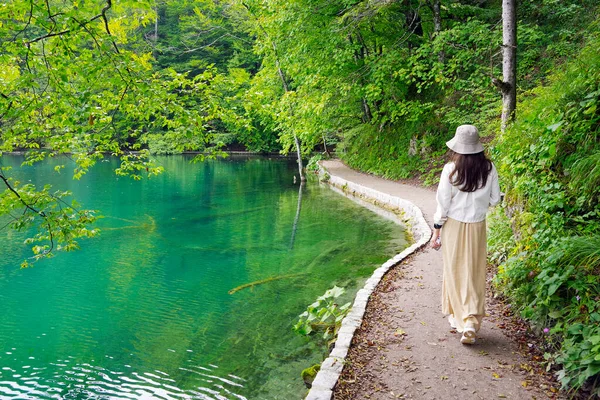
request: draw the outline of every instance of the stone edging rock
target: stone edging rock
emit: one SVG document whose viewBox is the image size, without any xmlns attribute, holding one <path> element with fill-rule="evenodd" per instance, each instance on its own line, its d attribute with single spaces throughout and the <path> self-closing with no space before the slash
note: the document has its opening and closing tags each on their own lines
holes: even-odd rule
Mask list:
<svg viewBox="0 0 600 400">
<path fill-rule="evenodd" d="M 324 360 L 308 394 L 305 400 L 330 400 L 333 394 L 333 389 L 342 371 L 346 356 L 355 331 L 361 325 L 368 301 L 370 296 L 382 278 L 389 269 L 394 266 L 426 244 L 431 236 L 431 230 L 426 221 L 421 210 L 415 205 L 407 200 L 371 189 L 330 174 L 320 165 L 320 176 L 332 186 L 341 189 L 344 193 L 370 201 L 378 205 L 402 211 L 405 219 L 414 239 L 415 243 L 387 261 L 374 271 L 372 275 L 366 282 L 363 288 L 359 290 L 349 313 L 342 322 L 335 345 L 328 358 Z"/>
</svg>

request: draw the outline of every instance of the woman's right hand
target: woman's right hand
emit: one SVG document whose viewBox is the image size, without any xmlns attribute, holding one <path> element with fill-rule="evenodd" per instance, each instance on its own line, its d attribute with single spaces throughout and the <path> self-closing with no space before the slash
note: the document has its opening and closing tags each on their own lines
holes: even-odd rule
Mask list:
<svg viewBox="0 0 600 400">
<path fill-rule="evenodd" d="M 440 233 L 440 229 L 434 229 L 434 231 L 432 237 L 430 241 L 430 246 L 435 250 L 439 250 L 441 246 L 441 240 Z"/>
</svg>

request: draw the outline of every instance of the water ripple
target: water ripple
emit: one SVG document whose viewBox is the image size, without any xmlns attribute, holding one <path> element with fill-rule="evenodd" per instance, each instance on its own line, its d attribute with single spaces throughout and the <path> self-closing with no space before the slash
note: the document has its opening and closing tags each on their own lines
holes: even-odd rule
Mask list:
<svg viewBox="0 0 600 400">
<path fill-rule="evenodd" d="M 215 375 L 216 365 L 200 366 L 196 365 L 191 368 L 179 368 L 179 370 L 195 374 L 199 378 L 182 381 L 164 371 L 156 370 L 146 372 L 128 371 L 114 371 L 89 363 L 74 364 L 68 359 L 60 359 L 41 367 L 26 365 L 19 367 L 3 367 L 1 376 L 5 376 L 0 382 L 0 398 L 5 399 L 13 398 L 26 399 L 158 399 L 170 400 L 191 399 L 231 400 L 229 399 L 246 400 L 244 396 L 237 393 L 235 389 L 243 390 L 243 379 L 228 373 L 227 378 Z M 51 369 L 49 379 L 38 375 L 40 371 Z M 187 382 L 186 389 L 181 387 L 182 382 Z"/>
</svg>

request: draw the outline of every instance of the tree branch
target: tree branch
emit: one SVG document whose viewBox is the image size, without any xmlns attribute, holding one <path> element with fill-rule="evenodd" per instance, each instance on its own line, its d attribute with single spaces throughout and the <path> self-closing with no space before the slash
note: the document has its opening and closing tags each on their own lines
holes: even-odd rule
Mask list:
<svg viewBox="0 0 600 400">
<path fill-rule="evenodd" d="M 12 186 L 5 175 L 4 175 L 0 169 L 0 178 L 4 183 L 7 188 L 11 191 L 24 206 L 26 208 L 43 218 L 46 224 L 49 234 L 50 248 L 42 254 L 48 254 L 53 251 L 54 245 L 53 234 L 51 225 L 47 215 L 42 211 L 36 209 L 25 201 L 21 196 Z"/>
<path fill-rule="evenodd" d="M 46 218 L 46 214 L 42 211 L 39 211 L 27 203 L 20 195 L 10 184 L 10 183 L 3 173 L 0 172 L 0 178 L 4 183 L 9 190 L 13 193 L 26 208 L 39 215 L 44 218 Z"/>
<path fill-rule="evenodd" d="M 88 22 L 81 22 L 74 18 L 72 19 L 79 24 L 82 28 L 84 30 L 88 33 L 98 48 L 98 49 L 102 54 L 103 52 L 102 48 L 95 35 L 86 26 Z M 119 75 L 124 82 L 128 82 L 122 74 L 114 60 L 109 56 L 115 67 L 115 70 Z M 116 44 L 112 41 L 113 45 L 116 49 Z M 127 72 L 131 75 L 129 70 L 127 68 Z M 118 49 L 117 48 L 117 53 L 119 53 Z M 109 34 L 110 36 L 110 31 Z"/>
<path fill-rule="evenodd" d="M 8 105 L 6 109 L 0 116 L 0 122 L 1 122 L 11 109 L 13 105 L 13 101 L 6 95 L 5 94 L 0 92 L 0 97 L 2 97 L 4 99 L 9 101 Z"/>
<path fill-rule="evenodd" d="M 106 0 L 106 5 L 101 11 L 101 15 L 105 25 L 105 29 L 108 35 L 112 37 L 112 35 L 109 28 L 108 17 L 107 19 L 106 13 L 112 6 L 112 0 Z M 115 50 L 117 54 L 121 54 L 114 40 L 111 40 L 112 43 Z"/>
<path fill-rule="evenodd" d="M 211 46 L 218 42 L 220 40 L 226 37 L 232 37 L 243 41 L 245 40 L 229 33 L 225 33 L 214 40 L 210 43 L 199 47 L 185 50 L 180 52 L 180 54 L 184 54 L 194 52 Z"/>
<path fill-rule="evenodd" d="M 30 4 L 29 17 L 27 22 L 24 28 L 16 33 L 13 37 L 12 40 L 14 42 L 20 34 L 26 31 L 30 24 L 33 16 L 33 0 L 30 0 Z"/>
<path fill-rule="evenodd" d="M 102 8 L 101 13 L 91 18 L 83 23 L 86 25 L 100 18 L 102 18 L 104 22 L 106 32 L 112 37 L 108 24 L 108 19 L 106 13 L 112 6 L 112 0 L 106 0 L 106 5 Z M 70 33 L 74 30 L 71 29 L 66 29 L 59 32 L 50 32 L 44 35 L 35 38 L 25 42 L 26 46 L 28 47 L 32 44 L 46 39 L 51 37 L 60 36 Z M 48 8 L 48 17 L 54 22 L 53 18 L 58 14 L 52 15 L 50 11 L 48 4 L 46 0 L 46 4 Z M 113 45 L 117 53 L 120 51 L 113 40 Z M 31 14 L 30 19 L 31 21 Z M 33 9 L 33 3 L 32 6 Z M 29 20 L 28 23 L 29 26 Z"/>
<path fill-rule="evenodd" d="M 494 77 L 492 77 L 492 82 L 503 94 L 509 92 L 511 88 L 511 87 L 510 83 L 505 82 L 498 79 Z"/>
<path fill-rule="evenodd" d="M 25 43 L 28 47 L 32 44 L 37 42 L 51 37 L 60 36 L 71 32 L 73 30 L 69 29 L 62 31 L 53 33 L 49 33 L 45 35 L 38 37 L 27 42 Z"/>
</svg>

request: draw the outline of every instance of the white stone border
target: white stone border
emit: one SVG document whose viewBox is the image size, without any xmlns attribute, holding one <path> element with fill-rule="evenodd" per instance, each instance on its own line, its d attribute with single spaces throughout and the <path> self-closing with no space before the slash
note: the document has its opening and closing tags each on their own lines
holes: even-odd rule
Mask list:
<svg viewBox="0 0 600 400">
<path fill-rule="evenodd" d="M 320 176 L 329 175 L 327 180 L 329 184 L 340 189 L 348 195 L 363 198 L 367 198 L 381 204 L 403 211 L 408 226 L 411 230 L 415 243 L 387 261 L 373 272 L 372 276 L 367 280 L 363 288 L 359 290 L 349 313 L 342 322 L 335 345 L 328 358 L 324 360 L 308 394 L 305 400 L 330 400 L 333 394 L 333 390 L 343 369 L 344 362 L 356 329 L 361 325 L 368 301 L 370 296 L 382 278 L 389 269 L 423 246 L 429 241 L 432 232 L 424 218 L 422 211 L 413 203 L 401 198 L 377 191 L 330 174 L 320 165 Z"/>
</svg>

